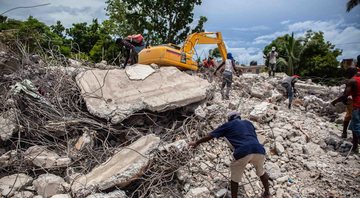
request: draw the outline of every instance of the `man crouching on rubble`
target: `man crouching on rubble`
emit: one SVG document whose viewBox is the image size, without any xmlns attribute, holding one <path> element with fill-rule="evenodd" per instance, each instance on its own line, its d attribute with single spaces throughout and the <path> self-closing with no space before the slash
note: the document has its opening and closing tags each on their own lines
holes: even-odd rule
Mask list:
<svg viewBox="0 0 360 198">
<path fill-rule="evenodd" d="M 246 120 L 241 120 L 240 114 L 236 112 L 233 112 L 228 114 L 228 122 L 222 125 L 206 136 L 196 141 L 189 143 L 189 146 L 195 148 L 200 144 L 208 141 L 215 138 L 225 137 L 231 145 L 229 145 L 234 151 L 233 155 L 235 159 L 230 165 L 231 175 L 231 192 L 232 198 L 236 198 L 238 190 L 238 182 L 241 182 L 244 171 L 247 164 L 249 163 L 253 164 L 256 170 L 256 173 L 260 178 L 265 190 L 263 196 L 263 197 L 267 198 L 271 197 L 269 190 L 269 178 L 268 174 L 264 171 L 265 152 L 264 148 L 259 142 L 256 135 L 255 128 L 251 122 Z"/>
</svg>

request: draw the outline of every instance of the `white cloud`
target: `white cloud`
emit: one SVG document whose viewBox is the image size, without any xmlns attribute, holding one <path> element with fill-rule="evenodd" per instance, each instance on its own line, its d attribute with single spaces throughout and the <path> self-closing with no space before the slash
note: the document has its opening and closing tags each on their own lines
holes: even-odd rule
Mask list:
<svg viewBox="0 0 360 198">
<path fill-rule="evenodd" d="M 285 25 L 291 22 L 289 21 L 291 20 L 286 20 L 281 22 L 280 23 L 280 24 Z"/>
<path fill-rule="evenodd" d="M 296 37 L 304 36 L 307 30 L 320 31 L 324 32 L 324 36 L 325 40 L 329 41 L 333 44 L 338 48 L 343 50 L 343 54 L 338 59 L 347 58 L 355 58 L 359 54 L 360 50 L 360 29 L 353 25 L 346 25 L 343 20 L 333 21 L 335 20 L 323 21 L 313 21 L 309 20 L 309 21 L 298 22 L 290 24 L 288 24 L 285 31 L 279 31 L 269 34 L 260 36 L 254 39 L 253 44 L 268 44 L 277 37 L 294 32 Z"/>
</svg>

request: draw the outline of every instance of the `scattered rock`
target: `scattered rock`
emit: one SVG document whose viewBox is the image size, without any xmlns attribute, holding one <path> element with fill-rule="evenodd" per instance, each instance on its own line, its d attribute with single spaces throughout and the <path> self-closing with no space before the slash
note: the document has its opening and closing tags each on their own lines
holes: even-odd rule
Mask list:
<svg viewBox="0 0 360 198">
<path fill-rule="evenodd" d="M 7 111 L 0 114 L 0 136 L 1 140 L 6 141 L 10 139 L 12 135 L 16 130 L 17 127 L 15 117 L 15 110 L 13 109 L 11 109 Z"/>
<path fill-rule="evenodd" d="M 51 196 L 51 198 L 72 198 L 70 194 L 59 194 Z"/>
<path fill-rule="evenodd" d="M 148 65 L 136 64 L 125 68 L 125 71 L 128 76 L 130 80 L 143 80 L 147 78 L 149 76 L 155 72 L 155 70 L 150 66 Z"/>
<path fill-rule="evenodd" d="M 51 196 L 64 193 L 68 191 L 70 187 L 70 185 L 66 183 L 64 179 L 56 175 L 52 174 L 42 174 L 35 180 L 34 180 L 33 184 L 38 195 L 40 195 L 45 198 L 51 197 Z"/>
<path fill-rule="evenodd" d="M 33 163 L 35 165 L 39 167 L 46 168 L 51 168 L 59 166 L 67 166 L 71 163 L 71 159 L 67 157 L 60 157 L 57 153 L 47 150 L 47 148 L 43 146 L 37 146 L 37 145 L 29 148 L 25 151 L 24 155 L 26 160 Z"/>
<path fill-rule="evenodd" d="M 17 192 L 11 197 L 14 198 L 32 198 L 34 197 L 34 193 L 29 191 L 19 191 L 21 192 Z"/>
<path fill-rule="evenodd" d="M 283 175 L 283 173 L 282 173 L 280 168 L 276 163 L 270 162 L 266 162 L 265 164 L 265 168 L 269 175 L 269 177 L 275 180 Z"/>
<path fill-rule="evenodd" d="M 147 166 L 149 162 L 149 158 L 147 157 L 151 151 L 157 147 L 161 139 L 152 134 L 142 137 L 135 142 L 128 146 L 123 148 L 106 162 L 96 167 L 87 174 L 75 179 L 71 188 L 73 193 L 79 196 L 85 196 L 89 194 L 98 190 L 105 190 L 114 186 L 123 187 L 127 185 L 132 181 L 136 179 L 142 175 Z"/>
<path fill-rule="evenodd" d="M 86 198 L 127 198 L 127 197 L 124 191 L 118 190 L 114 191 L 106 194 L 104 193 L 98 193 L 87 196 Z"/>
<path fill-rule="evenodd" d="M 21 174 L 15 174 L 7 176 L 4 177 L 0 179 L 0 187 L 1 195 L 5 197 L 11 197 L 17 191 L 32 182 L 33 178 L 25 174 L 19 173 Z"/>
<path fill-rule="evenodd" d="M 185 196 L 185 198 L 206 198 L 210 197 L 210 192 L 208 188 L 204 187 L 197 187 L 199 188 L 194 188 L 190 189 L 188 193 Z"/>
</svg>

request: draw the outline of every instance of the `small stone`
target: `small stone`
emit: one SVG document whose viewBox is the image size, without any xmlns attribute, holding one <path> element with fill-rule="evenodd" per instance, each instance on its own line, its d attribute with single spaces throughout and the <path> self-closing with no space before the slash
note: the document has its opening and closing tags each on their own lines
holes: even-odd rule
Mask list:
<svg viewBox="0 0 360 198">
<path fill-rule="evenodd" d="M 210 197 L 210 192 L 208 188 L 204 187 L 197 187 L 199 188 L 194 188 L 189 190 L 189 191 L 185 196 L 185 198 L 206 198 Z"/>
<path fill-rule="evenodd" d="M 283 145 L 278 142 L 276 142 L 276 151 L 278 155 L 282 155 L 285 151 L 284 147 L 282 146 Z"/>
<path fill-rule="evenodd" d="M 225 197 L 228 193 L 228 190 L 224 188 L 222 189 L 220 189 L 217 193 L 216 191 L 215 197 L 217 198 L 221 198 Z"/>
<path fill-rule="evenodd" d="M 10 197 L 18 190 L 32 182 L 33 178 L 27 175 L 21 173 L 19 174 L 15 174 L 8 176 L 6 176 L 0 179 L 0 190 L 1 194 L 5 197 Z"/>
<path fill-rule="evenodd" d="M 338 156 L 338 153 L 333 151 L 329 151 L 326 153 L 332 157 L 334 157 Z"/>
<path fill-rule="evenodd" d="M 65 192 L 69 189 L 69 185 L 66 183 L 64 179 L 56 175 L 50 174 L 42 174 L 35 180 L 34 180 L 33 184 L 37 193 L 38 194 L 46 198 L 50 197 L 57 194 L 61 194 Z"/>
</svg>

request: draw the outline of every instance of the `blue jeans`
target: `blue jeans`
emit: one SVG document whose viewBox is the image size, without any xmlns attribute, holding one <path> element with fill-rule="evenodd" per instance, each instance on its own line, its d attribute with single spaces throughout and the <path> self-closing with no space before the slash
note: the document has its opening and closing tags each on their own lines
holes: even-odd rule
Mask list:
<svg viewBox="0 0 360 198">
<path fill-rule="evenodd" d="M 351 130 L 359 136 L 360 136 L 360 108 L 355 108 L 354 110 L 353 108 L 351 122 L 349 128 Z"/>
</svg>

